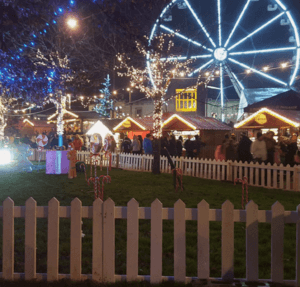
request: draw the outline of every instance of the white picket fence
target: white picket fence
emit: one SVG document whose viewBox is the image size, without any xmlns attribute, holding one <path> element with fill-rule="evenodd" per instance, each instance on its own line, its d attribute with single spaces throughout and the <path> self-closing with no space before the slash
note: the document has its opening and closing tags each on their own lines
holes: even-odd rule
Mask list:
<svg viewBox="0 0 300 287">
<path fill-rule="evenodd" d="M 209 159 L 193 159 L 181 157 L 173 157 L 172 159 L 175 164 L 175 166 L 182 169 L 184 175 L 208 179 L 215 180 L 222 180 L 233 181 L 237 178 L 241 178 L 245 176 L 248 178 L 249 185 L 254 186 L 261 186 L 267 188 L 287 190 L 300 191 L 300 166 L 289 167 L 289 165 L 285 166 L 276 164 L 272 165 L 268 164 L 248 163 L 225 161 L 222 162 Z M 152 155 L 138 155 L 121 153 L 119 154 L 112 154 L 112 167 L 122 168 L 122 169 L 138 171 L 151 172 L 153 157 Z M 46 151 L 41 151 L 33 150 L 33 155 L 28 159 L 34 161 L 46 161 Z M 77 152 L 77 160 L 90 164 L 91 160 L 89 152 L 79 151 L 81 152 Z M 171 173 L 172 171 L 170 166 L 166 157 L 161 157 L 161 173 Z M 102 163 L 98 162 L 98 165 L 108 166 L 109 160 L 103 155 L 101 155 Z"/>
<path fill-rule="evenodd" d="M 99 198 L 93 202 L 93 206 L 83 206 L 80 200 L 76 198 L 71 202 L 71 206 L 60 206 L 60 202 L 56 198 L 52 198 L 46 206 L 38 206 L 33 198 L 29 198 L 23 206 L 15 206 L 12 198 L 7 198 L 0 208 L 0 216 L 3 220 L 3 271 L 0 275 L 3 279 L 14 280 L 22 278 L 29 280 L 34 279 L 51 281 L 66 278 L 73 280 L 79 280 L 92 279 L 99 282 L 113 282 L 123 280 L 131 281 L 149 280 L 152 284 L 167 280 L 186 283 L 196 279 L 213 279 L 234 280 L 234 222 L 246 222 L 246 278 L 237 280 L 246 281 L 275 282 L 287 284 L 291 286 L 300 286 L 300 205 L 293 211 L 285 211 L 283 206 L 278 202 L 274 203 L 271 210 L 258 210 L 258 206 L 252 200 L 248 203 L 245 210 L 235 210 L 233 204 L 228 200 L 224 202 L 221 209 L 209 209 L 209 204 L 204 200 L 197 204 L 197 208 L 186 208 L 185 203 L 179 199 L 172 208 L 164 208 L 161 202 L 157 199 L 151 203 L 151 207 L 139 207 L 139 203 L 135 199 L 131 199 L 126 206 L 116 206 L 113 200 L 109 198 L 103 203 Z M 271 279 L 258 279 L 258 224 L 262 223 L 271 223 Z M 293 223 L 297 225 L 296 242 L 296 280 L 284 280 L 284 225 L 288 223 Z M 174 276 L 162 276 L 162 260 L 163 220 L 174 220 Z M 115 274 L 115 219 L 127 219 L 127 242 L 126 275 Z M 217 221 L 222 223 L 221 233 L 221 278 L 210 278 L 210 250 L 209 221 Z M 150 219 L 150 275 L 138 275 L 139 230 L 139 219 Z M 196 277 L 186 277 L 186 224 L 187 220 L 197 220 L 197 273 Z M 70 218 L 70 274 L 59 274 L 59 218 Z M 47 245 L 47 274 L 36 273 L 37 264 L 36 257 L 36 238 L 37 218 L 47 218 L 48 222 Z M 14 218 L 25 218 L 25 273 L 14 273 Z M 81 274 L 82 258 L 82 241 L 81 224 L 82 218 L 92 219 L 92 274 Z"/>
<path fill-rule="evenodd" d="M 237 178 L 241 178 L 245 176 L 248 178 L 249 185 L 254 186 L 261 186 L 267 188 L 289 190 L 300 191 L 300 166 L 295 166 L 293 167 L 274 164 L 275 165 L 268 164 L 248 163 L 225 161 L 222 162 L 209 159 L 193 159 L 181 157 L 173 157 L 172 159 L 176 167 L 181 168 L 184 175 L 208 179 L 215 180 L 222 180 L 233 181 Z M 121 154 L 112 154 L 112 166 L 129 170 L 150 172 L 152 167 L 153 155 L 137 155 L 121 153 Z M 172 171 L 170 166 L 166 157 L 161 157 L 161 172 L 166 173 L 171 173 Z M 90 152 L 77 152 L 77 159 L 88 164 L 90 163 Z M 105 167 L 108 163 L 108 159 L 102 155 L 103 163 Z"/>
</svg>

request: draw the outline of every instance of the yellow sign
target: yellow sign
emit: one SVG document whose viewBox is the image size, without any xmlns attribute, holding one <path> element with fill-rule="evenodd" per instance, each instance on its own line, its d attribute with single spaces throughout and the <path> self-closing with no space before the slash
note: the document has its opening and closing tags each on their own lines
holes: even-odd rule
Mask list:
<svg viewBox="0 0 300 287">
<path fill-rule="evenodd" d="M 267 118 L 265 114 L 259 114 L 255 117 L 255 121 L 260 124 L 262 125 L 266 123 L 267 122 Z"/>
<path fill-rule="evenodd" d="M 125 128 L 130 128 L 131 126 L 131 122 L 128 120 L 124 122 L 123 125 Z"/>
</svg>

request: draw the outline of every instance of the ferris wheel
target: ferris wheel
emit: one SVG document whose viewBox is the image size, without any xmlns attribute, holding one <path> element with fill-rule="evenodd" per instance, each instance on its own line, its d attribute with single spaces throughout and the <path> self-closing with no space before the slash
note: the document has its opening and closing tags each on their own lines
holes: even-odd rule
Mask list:
<svg viewBox="0 0 300 287">
<path fill-rule="evenodd" d="M 153 26 L 149 39 L 149 44 L 156 35 L 163 33 L 171 33 L 175 35 L 174 42 L 178 54 L 175 58 L 181 60 L 194 59 L 192 72 L 187 77 L 201 77 L 202 81 L 208 83 L 207 87 L 214 90 L 220 100 L 221 109 L 224 110 L 225 99 L 229 94 L 236 93 L 241 98 L 245 89 L 265 87 L 277 88 L 281 87 L 288 88 L 293 86 L 299 69 L 300 49 L 300 43 L 298 29 L 291 13 L 281 0 L 214 0 L 210 1 L 200 0 L 172 0 L 163 10 Z M 147 65 L 151 75 L 151 67 L 148 56 Z M 224 121 L 224 112 L 222 112 L 222 121 Z"/>
</svg>

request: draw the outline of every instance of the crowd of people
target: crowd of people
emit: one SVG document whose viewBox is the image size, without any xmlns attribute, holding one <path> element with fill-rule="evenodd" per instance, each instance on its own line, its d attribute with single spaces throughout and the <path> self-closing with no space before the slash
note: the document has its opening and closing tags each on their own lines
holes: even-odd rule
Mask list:
<svg viewBox="0 0 300 287">
<path fill-rule="evenodd" d="M 300 152 L 297 145 L 297 135 L 289 136 L 279 136 L 278 142 L 275 141 L 274 136 L 275 135 L 273 131 L 269 131 L 265 134 L 258 132 L 254 143 L 250 140 L 246 133 L 243 133 L 239 142 L 236 139 L 236 134 L 226 135 L 221 145 L 218 145 L 215 152 L 215 160 L 226 160 L 247 162 L 262 163 L 274 165 L 273 163 L 293 166 L 300 163 Z"/>
<path fill-rule="evenodd" d="M 183 147 L 185 150 L 185 156 L 192 158 L 199 157 L 201 147 L 205 146 L 205 143 L 203 143 L 198 135 L 196 135 L 194 140 L 192 140 L 192 136 L 189 134 L 187 139 L 184 143 L 181 135 L 177 140 L 174 135 L 164 134 L 161 140 L 160 152 L 163 157 L 168 153 L 172 156 L 176 156 L 181 157 L 183 154 Z M 121 145 L 121 151 L 125 153 L 142 154 L 153 154 L 153 137 L 149 132 L 144 139 L 139 135 L 134 135 L 132 141 L 127 137 L 125 137 Z"/>
</svg>

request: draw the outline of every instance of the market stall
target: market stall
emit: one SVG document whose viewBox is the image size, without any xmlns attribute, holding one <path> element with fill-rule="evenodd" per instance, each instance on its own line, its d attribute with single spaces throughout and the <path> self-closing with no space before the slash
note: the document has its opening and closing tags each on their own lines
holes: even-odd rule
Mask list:
<svg viewBox="0 0 300 287">
<path fill-rule="evenodd" d="M 267 108 L 263 107 L 256 112 L 250 115 L 240 122 L 234 125 L 236 130 L 244 130 L 248 132 L 250 139 L 254 140 L 258 131 L 264 133 L 271 129 L 275 134 L 275 139 L 276 141 L 279 135 L 291 135 L 294 133 L 299 133 L 300 121 L 300 111 L 294 110 L 279 110 Z"/>
</svg>

